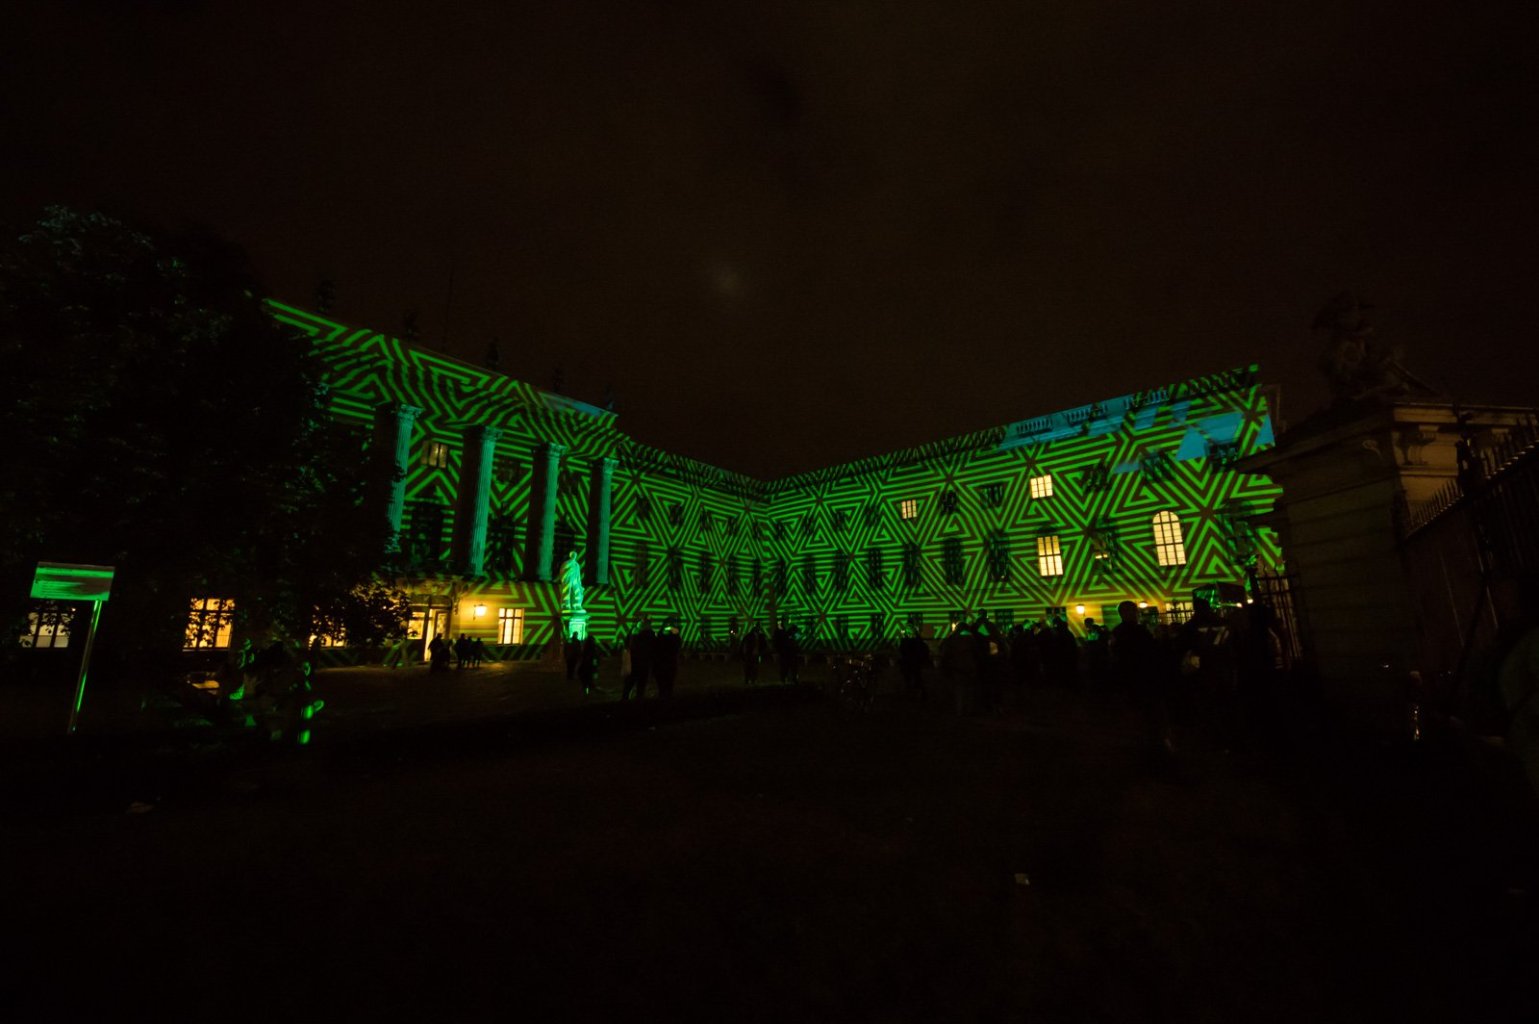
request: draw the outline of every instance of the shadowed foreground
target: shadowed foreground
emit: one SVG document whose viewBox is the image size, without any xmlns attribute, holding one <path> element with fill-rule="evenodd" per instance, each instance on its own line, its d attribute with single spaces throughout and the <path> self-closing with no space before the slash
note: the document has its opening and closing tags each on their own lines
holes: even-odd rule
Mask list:
<svg viewBox="0 0 1539 1024">
<path fill-rule="evenodd" d="M 6 930 L 24 939 L 3 999 L 23 1019 L 94 1005 L 180 1016 L 274 1020 L 320 1013 L 444 1018 L 626 1014 L 756 1020 L 1229 1020 L 1520 1019 L 1528 1001 L 1516 987 L 1534 948 L 1529 904 L 1480 871 L 1475 844 L 1447 836 L 1481 824 L 1462 797 L 1430 802 L 1414 787 L 1415 759 L 1388 759 L 1309 774 L 1243 756 L 1194 756 L 1175 779 L 1149 774 L 1136 751 L 1137 730 L 1116 701 L 1044 692 L 995 717 L 960 720 L 892 697 L 854 718 L 825 702 L 766 697 L 716 707 L 714 717 L 681 717 L 659 708 L 578 707 L 531 727 L 440 728 L 394 745 L 380 737 L 215 767 L 147 811 L 11 820 L 4 825 Z"/>
</svg>

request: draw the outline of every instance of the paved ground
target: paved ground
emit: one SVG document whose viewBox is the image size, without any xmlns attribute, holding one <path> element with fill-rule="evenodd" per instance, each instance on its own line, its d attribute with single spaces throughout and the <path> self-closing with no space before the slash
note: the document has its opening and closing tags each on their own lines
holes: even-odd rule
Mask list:
<svg viewBox="0 0 1539 1024">
<path fill-rule="evenodd" d="M 1374 750 L 1270 757 L 1193 751 L 1177 774 L 1151 772 L 1136 748 L 1137 729 L 1117 700 L 1050 691 L 1014 697 L 1004 714 L 967 719 L 889 695 L 869 715 L 852 715 L 804 690 L 746 692 L 719 669 L 700 667 L 673 707 L 584 700 L 549 673 L 471 678 L 384 680 L 368 673 L 321 677 L 335 719 L 305 752 L 232 754 L 216 743 L 133 755 L 112 747 L 29 788 L 60 799 L 30 803 L 11 778 L 11 815 L 0 828 L 6 931 L 22 940 L 0 999 L 21 1020 L 75 1016 L 88 1005 L 174 1017 L 594 1018 L 600 1014 L 752 1020 L 1532 1020 L 1527 992 L 1536 939 L 1529 898 L 1509 893 L 1514 865 L 1494 851 L 1501 812 L 1447 752 Z M 440 721 L 406 729 L 430 705 Z M 534 700 L 542 686 L 565 707 Z"/>
</svg>

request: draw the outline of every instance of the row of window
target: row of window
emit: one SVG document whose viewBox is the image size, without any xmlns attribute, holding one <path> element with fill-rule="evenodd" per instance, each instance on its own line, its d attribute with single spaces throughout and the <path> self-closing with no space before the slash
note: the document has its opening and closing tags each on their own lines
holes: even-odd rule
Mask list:
<svg viewBox="0 0 1539 1024">
<path fill-rule="evenodd" d="M 1179 566 L 1187 563 L 1180 517 L 1170 510 L 1155 514 L 1151 523 L 1157 562 L 1162 566 Z M 987 577 L 994 583 L 1009 582 L 1012 567 L 1010 537 L 999 530 L 984 538 Z M 1065 574 L 1062 540 L 1055 534 L 1035 537 L 1035 554 L 1037 574 L 1047 579 Z M 950 537 L 942 540 L 940 559 L 943 581 L 948 585 L 964 585 L 966 573 L 962 538 Z M 900 572 L 904 587 L 912 590 L 921 586 L 921 546 L 909 542 L 901 547 Z M 869 589 L 882 590 L 887 580 L 885 556 L 882 548 L 872 547 L 864 551 L 861 566 Z M 832 554 L 831 584 L 834 591 L 842 593 L 849 589 L 857 558 L 853 552 L 837 551 Z M 1115 533 L 1108 528 L 1089 532 L 1094 564 L 1105 566 L 1115 554 Z M 666 582 L 669 590 L 681 590 L 686 573 L 684 551 L 670 546 L 665 555 Z M 651 547 L 645 540 L 636 543 L 633 581 L 640 589 L 650 585 Z M 803 554 L 799 574 L 804 592 L 815 595 L 821 586 L 817 555 Z M 698 557 L 695 583 L 700 594 L 712 592 L 716 568 L 715 556 L 707 552 Z M 742 581 L 738 556 L 730 554 L 725 561 L 724 576 L 727 595 L 736 596 Z M 763 590 L 765 571 L 763 562 L 757 558 L 750 560 L 750 593 L 759 593 Z M 776 592 L 785 593 L 789 569 L 785 558 L 772 562 Z"/>
<path fill-rule="evenodd" d="M 183 648 L 191 650 L 224 649 L 230 646 L 234 626 L 235 602 L 231 598 L 205 597 L 191 600 Z M 30 646 L 61 647 L 68 644 L 68 612 L 50 609 L 31 614 L 34 621 Z M 516 646 L 524 641 L 525 609 L 518 607 L 501 607 L 496 610 L 496 643 Z M 410 638 L 426 637 L 432 617 L 432 632 L 441 634 L 446 627 L 444 609 L 414 609 L 408 632 Z M 310 645 L 321 647 L 340 647 L 346 644 L 344 635 L 312 636 Z M 479 620 L 486 612 L 486 605 L 474 605 L 471 614 L 471 622 Z"/>
</svg>

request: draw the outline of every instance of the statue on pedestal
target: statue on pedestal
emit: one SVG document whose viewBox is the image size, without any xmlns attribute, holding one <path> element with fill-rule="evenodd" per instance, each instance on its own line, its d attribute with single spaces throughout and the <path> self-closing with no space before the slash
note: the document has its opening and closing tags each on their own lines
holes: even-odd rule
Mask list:
<svg viewBox="0 0 1539 1024">
<path fill-rule="evenodd" d="M 569 552 L 567 559 L 562 568 L 559 581 L 561 609 L 567 612 L 583 612 L 584 589 L 582 581 L 582 569 L 578 559 L 578 552 L 574 549 Z"/>
</svg>

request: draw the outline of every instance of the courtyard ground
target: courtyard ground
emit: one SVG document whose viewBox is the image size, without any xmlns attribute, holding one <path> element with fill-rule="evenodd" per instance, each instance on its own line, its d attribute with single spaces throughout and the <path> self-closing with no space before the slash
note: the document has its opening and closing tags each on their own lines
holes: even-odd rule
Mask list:
<svg viewBox="0 0 1539 1024">
<path fill-rule="evenodd" d="M 813 686 L 744 688 L 727 665 L 688 662 L 678 700 L 621 706 L 608 694 L 587 697 L 545 667 L 389 678 L 368 670 L 322 673 L 318 689 L 329 701 L 310 749 L 241 749 L 193 739 L 147 751 L 124 741 L 8 761 L 0 901 L 17 950 L 7 957 L 0 1007 L 11 1020 L 76 1018 L 91 1009 L 175 1019 L 352 1017 L 590 1019 L 617 1012 L 649 1019 L 1287 1021 L 1531 1020 L 1535 917 L 1502 805 L 1453 747 L 1380 748 L 1341 743 L 1267 754 L 1190 749 L 1177 771 L 1153 771 L 1138 749 L 1139 729 L 1116 694 L 1013 692 L 1002 713 L 969 718 L 887 691 L 868 714 L 849 713 Z"/>
</svg>

